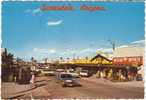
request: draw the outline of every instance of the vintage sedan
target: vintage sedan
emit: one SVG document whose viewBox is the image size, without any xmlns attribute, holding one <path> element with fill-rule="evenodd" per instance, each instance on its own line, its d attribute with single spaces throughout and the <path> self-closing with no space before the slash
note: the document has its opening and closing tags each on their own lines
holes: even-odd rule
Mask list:
<svg viewBox="0 0 146 100">
<path fill-rule="evenodd" d="M 57 77 L 58 81 L 59 80 L 63 87 L 67 87 L 67 86 L 71 87 L 76 86 L 81 86 L 78 80 L 70 74 L 66 73 L 60 73 Z"/>
</svg>

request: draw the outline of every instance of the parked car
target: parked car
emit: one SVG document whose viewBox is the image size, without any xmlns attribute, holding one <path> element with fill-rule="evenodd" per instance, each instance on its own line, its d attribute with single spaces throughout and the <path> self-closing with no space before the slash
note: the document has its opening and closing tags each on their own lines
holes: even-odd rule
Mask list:
<svg viewBox="0 0 146 100">
<path fill-rule="evenodd" d="M 136 80 L 138 81 L 142 81 L 143 79 L 141 74 L 137 74 Z"/>
<path fill-rule="evenodd" d="M 73 71 L 68 71 L 67 73 L 71 74 L 73 77 L 79 78 L 80 77 L 79 74 Z"/>
<path fill-rule="evenodd" d="M 55 75 L 55 71 L 53 70 L 48 69 L 44 69 L 44 71 L 43 69 L 41 73 L 46 76 L 54 76 Z"/>
<path fill-rule="evenodd" d="M 93 74 L 89 71 L 87 70 L 83 70 L 80 72 L 80 76 L 84 77 L 88 77 L 92 75 Z"/>
<path fill-rule="evenodd" d="M 43 69 L 39 68 L 38 67 L 35 71 L 38 73 L 41 73 Z"/>
<path fill-rule="evenodd" d="M 67 87 L 67 86 L 71 87 L 76 86 L 81 86 L 77 79 L 70 74 L 66 73 L 61 73 L 57 75 L 57 79 L 59 80 L 63 87 Z"/>
<path fill-rule="evenodd" d="M 56 72 L 64 72 L 66 70 L 62 69 L 56 69 Z"/>
<path fill-rule="evenodd" d="M 42 74 L 42 70 L 44 69 L 39 69 L 39 68 L 35 70 L 35 74 L 36 76 L 40 76 Z"/>
</svg>

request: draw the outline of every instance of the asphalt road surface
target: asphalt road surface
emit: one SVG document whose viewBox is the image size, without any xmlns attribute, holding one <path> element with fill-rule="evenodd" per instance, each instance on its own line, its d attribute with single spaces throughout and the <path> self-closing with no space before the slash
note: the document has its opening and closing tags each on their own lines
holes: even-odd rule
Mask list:
<svg viewBox="0 0 146 100">
<path fill-rule="evenodd" d="M 52 99 L 56 98 L 61 99 L 65 98 L 69 98 L 90 99 L 129 99 L 127 98 L 134 99 L 143 99 L 144 97 L 144 88 L 136 87 L 126 87 L 110 85 L 107 83 L 103 84 L 100 82 L 94 82 L 80 78 L 79 81 L 82 86 L 80 87 L 62 87 L 60 83 L 59 84 L 55 78 L 56 77 L 51 76 L 46 78 L 49 79 L 43 88 L 48 94 L 49 92 L 50 96 L 46 98 Z M 33 98 L 44 98 L 46 97 L 37 97 L 37 95 L 33 95 Z M 30 95 L 26 95 L 23 97 L 30 97 Z"/>
</svg>

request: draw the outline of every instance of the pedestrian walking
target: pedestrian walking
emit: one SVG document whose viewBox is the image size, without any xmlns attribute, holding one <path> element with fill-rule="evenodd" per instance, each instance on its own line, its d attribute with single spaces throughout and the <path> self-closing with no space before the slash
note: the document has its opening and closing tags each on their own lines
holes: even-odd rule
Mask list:
<svg viewBox="0 0 146 100">
<path fill-rule="evenodd" d="M 96 74 L 96 78 L 100 78 L 100 71 L 98 70 Z"/>
<path fill-rule="evenodd" d="M 35 88 L 35 75 L 32 71 L 31 73 L 31 77 L 30 82 L 31 88 Z"/>
<path fill-rule="evenodd" d="M 103 73 L 104 72 L 100 71 L 100 78 L 103 78 Z"/>
<path fill-rule="evenodd" d="M 112 70 L 111 68 L 108 73 L 108 79 L 111 79 L 113 71 Z"/>
</svg>

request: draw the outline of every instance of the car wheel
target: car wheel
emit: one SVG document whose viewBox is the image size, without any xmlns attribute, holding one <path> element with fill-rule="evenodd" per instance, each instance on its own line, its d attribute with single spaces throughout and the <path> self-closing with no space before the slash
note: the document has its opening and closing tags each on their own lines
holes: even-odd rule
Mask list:
<svg viewBox="0 0 146 100">
<path fill-rule="evenodd" d="M 62 87 L 66 87 L 65 83 L 64 85 L 63 83 Z"/>
</svg>

